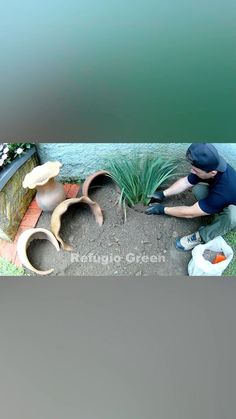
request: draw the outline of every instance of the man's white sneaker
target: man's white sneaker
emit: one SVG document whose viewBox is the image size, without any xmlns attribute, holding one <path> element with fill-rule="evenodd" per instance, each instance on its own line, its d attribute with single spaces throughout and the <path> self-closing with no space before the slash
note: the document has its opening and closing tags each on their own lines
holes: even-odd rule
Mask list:
<svg viewBox="0 0 236 419">
<path fill-rule="evenodd" d="M 203 243 L 203 242 L 199 233 L 200 232 L 196 232 L 196 233 L 191 234 L 183 237 L 176 240 L 176 247 L 178 250 L 187 251 L 192 250 L 195 246 L 200 244 Z"/>
</svg>

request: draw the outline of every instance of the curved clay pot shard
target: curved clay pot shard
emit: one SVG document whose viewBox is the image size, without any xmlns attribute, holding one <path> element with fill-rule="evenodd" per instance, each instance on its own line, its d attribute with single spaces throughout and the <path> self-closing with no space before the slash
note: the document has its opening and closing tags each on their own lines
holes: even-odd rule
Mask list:
<svg viewBox="0 0 236 419">
<path fill-rule="evenodd" d="M 60 203 L 66 199 L 65 191 L 63 185 L 55 181 L 55 177 L 59 174 L 62 164 L 58 161 L 53 162 L 48 162 L 42 165 L 36 167 L 29 173 L 25 177 L 23 183 L 23 188 L 35 189 L 37 190 L 36 201 L 39 207 L 44 211 L 48 212 L 52 212 Z"/>
<path fill-rule="evenodd" d="M 91 185 L 95 178 L 104 175 L 102 176 L 106 176 L 110 177 L 110 173 L 109 172 L 104 170 L 101 170 L 94 173 L 87 177 L 83 184 L 82 189 L 82 195 L 85 196 L 89 196 L 89 189 Z"/>
<path fill-rule="evenodd" d="M 68 199 L 64 201 L 59 205 L 57 207 L 54 211 L 51 218 L 51 228 L 52 232 L 59 242 L 60 242 L 63 249 L 69 251 L 73 250 L 73 247 L 63 241 L 61 237 L 60 238 L 61 220 L 63 215 L 68 209 L 68 207 L 74 204 L 78 204 L 83 203 L 88 204 L 92 211 L 95 217 L 97 223 L 101 226 L 103 223 L 103 215 L 100 206 L 95 202 L 94 202 L 89 198 L 85 196 L 83 196 L 79 198 L 74 198 Z"/>
<path fill-rule="evenodd" d="M 17 253 L 19 258 L 21 262 L 26 268 L 39 275 L 47 275 L 51 274 L 54 270 L 53 268 L 46 271 L 40 271 L 33 267 L 29 260 L 28 259 L 27 253 L 27 249 L 31 242 L 36 239 L 46 239 L 50 241 L 56 249 L 57 251 L 61 251 L 58 243 L 56 239 L 51 232 L 46 229 L 40 228 L 30 228 L 32 229 L 25 230 L 20 236 L 17 243 Z"/>
</svg>

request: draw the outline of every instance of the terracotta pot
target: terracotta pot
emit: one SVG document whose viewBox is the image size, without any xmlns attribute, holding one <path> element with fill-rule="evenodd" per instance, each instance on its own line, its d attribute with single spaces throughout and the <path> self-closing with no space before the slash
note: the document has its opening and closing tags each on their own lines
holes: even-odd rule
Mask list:
<svg viewBox="0 0 236 419">
<path fill-rule="evenodd" d="M 94 173 L 87 177 L 84 183 L 83 182 L 82 191 L 82 195 L 85 196 L 89 196 L 89 190 L 92 183 L 95 179 L 96 178 L 100 176 L 110 176 L 109 172 L 104 170 L 101 170 Z"/>
<path fill-rule="evenodd" d="M 66 196 L 65 191 L 63 185 L 55 181 L 55 177 L 59 174 L 62 164 L 57 161 L 53 162 L 48 162 L 35 168 L 29 173 L 25 177 L 23 184 L 23 188 L 35 189 L 37 190 L 36 199 L 37 204 L 43 211 L 48 212 L 52 212 L 59 204 L 65 200 Z"/>
<path fill-rule="evenodd" d="M 54 235 L 61 244 L 62 248 L 65 250 L 69 251 L 73 250 L 72 246 L 64 242 L 60 236 L 60 232 L 63 213 L 64 214 L 68 209 L 70 205 L 83 203 L 88 204 L 92 211 L 97 223 L 100 225 L 104 224 L 103 223 L 103 215 L 101 209 L 97 203 L 92 201 L 90 198 L 83 196 L 79 198 L 74 198 L 68 199 L 62 202 L 54 211 L 51 218 L 51 230 Z"/>
<path fill-rule="evenodd" d="M 31 242 L 36 239 L 46 239 L 50 241 L 56 249 L 57 251 L 61 251 L 58 243 L 56 239 L 51 232 L 45 229 L 41 228 L 33 228 L 31 229 L 25 230 L 20 236 L 17 243 L 17 253 L 19 258 L 21 262 L 26 268 L 39 275 L 47 275 L 51 274 L 54 270 L 53 268 L 46 271 L 40 271 L 33 267 L 31 263 L 28 259 L 27 253 L 27 249 Z"/>
</svg>

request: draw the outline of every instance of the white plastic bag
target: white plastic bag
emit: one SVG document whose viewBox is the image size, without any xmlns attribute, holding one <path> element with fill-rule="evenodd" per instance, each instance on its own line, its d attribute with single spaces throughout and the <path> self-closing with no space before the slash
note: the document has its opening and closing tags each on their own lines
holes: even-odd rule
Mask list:
<svg viewBox="0 0 236 419">
<path fill-rule="evenodd" d="M 233 256 L 233 250 L 225 241 L 220 235 L 211 241 L 205 244 L 201 244 L 196 246 L 192 251 L 192 258 L 188 265 L 188 272 L 189 276 L 221 276 L 223 272 L 232 260 Z M 216 264 L 213 264 L 209 261 L 204 258 L 203 254 L 206 249 L 218 252 L 223 252 L 227 259 L 223 261 Z"/>
</svg>

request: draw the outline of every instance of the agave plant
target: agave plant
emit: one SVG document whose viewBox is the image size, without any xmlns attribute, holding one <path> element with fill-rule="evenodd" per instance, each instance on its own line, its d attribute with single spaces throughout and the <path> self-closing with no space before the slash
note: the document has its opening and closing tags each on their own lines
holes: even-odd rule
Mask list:
<svg viewBox="0 0 236 419">
<path fill-rule="evenodd" d="M 160 157 L 156 158 L 148 156 L 140 161 L 140 183 L 142 192 L 141 201 L 146 206 L 150 201 L 149 196 L 153 194 L 158 188 L 168 180 L 173 177 L 177 175 L 177 170 L 179 166 L 179 162 L 175 159 L 169 160 L 165 160 Z"/>
<path fill-rule="evenodd" d="M 111 177 L 118 185 L 121 191 L 121 201 L 126 202 L 129 206 L 133 206 L 138 203 L 142 203 L 146 206 L 150 201 L 150 196 L 166 181 L 172 177 L 172 178 L 177 175 L 177 171 L 179 164 L 176 159 L 168 160 L 159 157 L 147 156 L 145 157 L 136 156 L 132 158 L 118 158 L 108 163 L 107 169 L 110 173 Z"/>
</svg>

